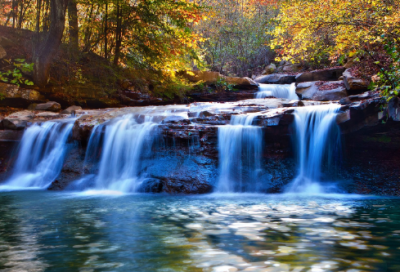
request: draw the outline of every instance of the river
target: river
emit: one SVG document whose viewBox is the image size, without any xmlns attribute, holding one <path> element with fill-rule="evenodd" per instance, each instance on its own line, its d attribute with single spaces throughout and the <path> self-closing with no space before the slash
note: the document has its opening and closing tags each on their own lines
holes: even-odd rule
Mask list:
<svg viewBox="0 0 400 272">
<path fill-rule="evenodd" d="M 297 196 L 292 194 L 271 195 L 251 194 L 214 194 L 199 196 L 160 195 L 146 194 L 125 194 L 109 191 L 89 191 L 77 193 L 30 190 L 28 191 L 0 192 L 0 271 L 7 271 L 187 271 L 314 271 L 400 271 L 400 199 L 350 195 Z"/>
</svg>

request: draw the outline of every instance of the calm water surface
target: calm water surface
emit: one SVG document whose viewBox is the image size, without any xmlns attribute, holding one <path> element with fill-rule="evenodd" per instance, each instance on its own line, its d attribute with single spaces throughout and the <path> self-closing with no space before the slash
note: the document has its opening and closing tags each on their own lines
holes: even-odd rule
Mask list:
<svg viewBox="0 0 400 272">
<path fill-rule="evenodd" d="M 314 271 L 400 271 L 400 199 L 347 196 L 304 197 L 260 195 L 215 195 L 186 197 L 182 196 L 144 195 L 99 195 L 45 192 L 41 191 L 0 192 L 0 271 L 192 271 Z"/>
</svg>

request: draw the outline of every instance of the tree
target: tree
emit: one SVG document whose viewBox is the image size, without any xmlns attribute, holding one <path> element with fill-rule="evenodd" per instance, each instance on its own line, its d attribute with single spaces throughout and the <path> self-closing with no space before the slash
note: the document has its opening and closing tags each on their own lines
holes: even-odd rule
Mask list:
<svg viewBox="0 0 400 272">
<path fill-rule="evenodd" d="M 271 45 L 278 49 L 282 59 L 296 61 L 305 60 L 317 63 L 328 59 L 335 63 L 340 57 L 357 56 L 373 54 L 379 50 L 386 41 L 399 42 L 400 34 L 400 2 L 393 0 L 356 0 L 352 1 L 342 0 L 318 0 L 312 1 L 297 0 L 283 4 L 281 11 L 275 21 L 275 27 L 270 33 L 275 37 Z"/>
<path fill-rule="evenodd" d="M 53 59 L 57 53 L 57 52 L 62 40 L 65 23 L 65 18 L 68 0 L 51 0 L 50 5 L 50 26 L 48 34 L 46 39 L 42 45 L 36 47 L 33 58 L 34 67 L 34 71 L 33 76 L 35 84 L 42 87 L 46 85 L 48 81 L 50 69 Z"/>
</svg>

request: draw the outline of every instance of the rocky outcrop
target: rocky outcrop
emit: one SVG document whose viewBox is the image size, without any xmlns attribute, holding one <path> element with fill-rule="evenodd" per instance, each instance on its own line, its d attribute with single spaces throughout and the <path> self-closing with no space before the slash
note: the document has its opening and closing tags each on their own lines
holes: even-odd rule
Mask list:
<svg viewBox="0 0 400 272">
<path fill-rule="evenodd" d="M 28 122 L 31 122 L 35 116 L 35 114 L 31 111 L 29 111 L 25 110 L 27 111 L 22 111 L 14 113 L 6 117 L 2 120 L 2 126 L 6 129 L 16 130 L 20 130 L 25 129 L 28 124 Z"/>
<path fill-rule="evenodd" d="M 25 89 L 20 87 L 16 85 L 9 84 L 0 82 L 0 105 L 15 107 L 26 108 L 30 103 L 40 102 L 44 100 L 44 98 L 38 91 L 30 89 Z"/>
<path fill-rule="evenodd" d="M 257 77 L 255 80 L 255 82 L 265 84 L 290 84 L 295 82 L 296 80 L 295 81 L 296 76 L 288 74 L 270 74 L 272 75 L 268 75 Z"/>
<path fill-rule="evenodd" d="M 347 90 L 349 94 L 357 94 L 362 93 L 368 90 L 369 82 L 370 81 L 361 78 L 357 78 L 352 75 L 351 70 L 352 69 L 347 69 L 343 74 L 343 80 Z"/>
<path fill-rule="evenodd" d="M 321 70 L 317 70 L 309 72 L 305 72 L 297 75 L 294 81 L 298 84 L 303 82 L 318 81 L 337 81 L 341 77 L 343 73 L 346 69 L 343 67 L 336 67 L 334 68 L 329 68 Z"/>
</svg>

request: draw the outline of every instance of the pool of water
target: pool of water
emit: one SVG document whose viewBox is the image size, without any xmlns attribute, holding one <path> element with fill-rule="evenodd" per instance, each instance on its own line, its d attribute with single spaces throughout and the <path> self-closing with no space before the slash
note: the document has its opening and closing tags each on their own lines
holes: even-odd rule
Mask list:
<svg viewBox="0 0 400 272">
<path fill-rule="evenodd" d="M 291 271 L 295 272 L 302 271 L 400 271 L 400 199 L 351 196 L 324 196 L 302 197 L 283 195 L 213 195 L 201 196 L 129 195 L 86 193 L 58 193 L 41 191 L 0 192 L 0 271 L 183 271 Z"/>
</svg>

